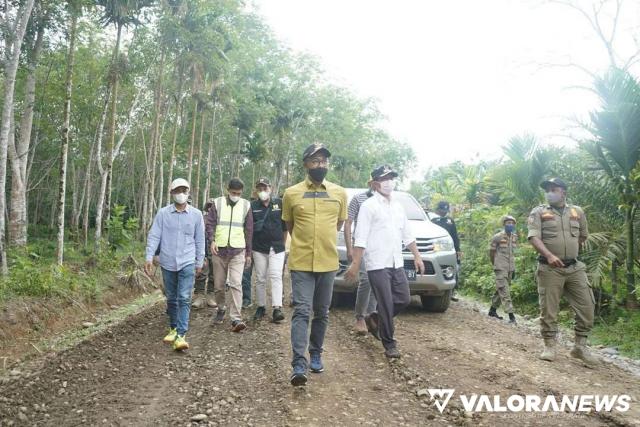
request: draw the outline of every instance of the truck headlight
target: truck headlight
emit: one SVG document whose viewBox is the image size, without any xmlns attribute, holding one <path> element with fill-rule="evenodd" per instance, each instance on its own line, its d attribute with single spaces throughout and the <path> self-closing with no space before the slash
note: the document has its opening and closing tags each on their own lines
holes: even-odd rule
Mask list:
<svg viewBox="0 0 640 427">
<path fill-rule="evenodd" d="M 441 266 L 443 275 L 445 279 L 446 280 L 450 280 L 454 278 L 455 276 L 456 271 L 455 267 L 451 266 Z"/>
<path fill-rule="evenodd" d="M 431 242 L 433 246 L 433 250 L 434 252 L 445 251 L 452 251 L 454 250 L 454 246 L 453 241 L 450 237 L 446 236 L 448 237 L 444 237 L 436 239 Z"/>
</svg>

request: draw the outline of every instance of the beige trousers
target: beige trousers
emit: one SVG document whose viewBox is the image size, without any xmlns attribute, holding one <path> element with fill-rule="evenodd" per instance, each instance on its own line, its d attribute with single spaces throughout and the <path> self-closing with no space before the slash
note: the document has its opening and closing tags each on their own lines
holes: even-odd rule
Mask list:
<svg viewBox="0 0 640 427">
<path fill-rule="evenodd" d="M 556 268 L 540 263 L 537 270 L 537 279 L 539 299 L 541 314 L 541 333 L 544 338 L 555 338 L 558 330 L 557 321 L 561 297 L 564 295 L 575 314 L 575 324 L 574 329 L 576 336 L 586 337 L 592 328 L 594 321 L 595 298 L 588 282 L 584 263 L 579 262 L 567 268 Z"/>
<path fill-rule="evenodd" d="M 245 253 L 244 251 L 230 258 L 223 258 L 216 255 L 211 256 L 213 270 L 214 288 L 214 295 L 219 308 L 226 309 L 226 285 L 228 281 L 231 296 L 231 301 L 229 305 L 229 314 L 231 321 L 237 320 L 241 320 L 242 294 L 242 278 L 245 262 Z"/>
</svg>

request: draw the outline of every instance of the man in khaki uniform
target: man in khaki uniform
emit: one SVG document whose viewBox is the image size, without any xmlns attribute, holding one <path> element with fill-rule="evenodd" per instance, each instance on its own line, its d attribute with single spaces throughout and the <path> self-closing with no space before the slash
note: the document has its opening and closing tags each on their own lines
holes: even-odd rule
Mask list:
<svg viewBox="0 0 640 427">
<path fill-rule="evenodd" d="M 492 304 L 490 309 L 488 315 L 502 320 L 502 317 L 497 314 L 496 310 L 503 302 L 505 310 L 508 314 L 510 324 L 516 324 L 509 288 L 515 272 L 515 251 L 517 247 L 517 236 L 515 232 L 516 221 L 514 217 L 508 215 L 502 218 L 504 230 L 494 235 L 490 243 L 489 254 L 494 270 L 496 283 L 496 290 L 492 298 Z"/>
<path fill-rule="evenodd" d="M 544 339 L 545 348 L 540 356 L 541 360 L 554 361 L 556 352 L 557 318 L 561 298 L 564 294 L 575 313 L 575 344 L 570 354 L 574 357 L 581 359 L 587 366 L 594 366 L 600 361 L 591 355 L 586 345 L 588 334 L 593 326 L 595 301 L 593 294 L 587 279 L 585 264 L 577 260 L 579 249 L 588 236 L 588 230 L 586 217 L 581 207 L 566 204 L 567 186 L 560 178 L 553 178 L 541 183 L 547 203 L 533 209 L 528 220 L 528 239 L 539 254 L 538 261 L 537 278 L 541 318 L 541 333 Z"/>
</svg>

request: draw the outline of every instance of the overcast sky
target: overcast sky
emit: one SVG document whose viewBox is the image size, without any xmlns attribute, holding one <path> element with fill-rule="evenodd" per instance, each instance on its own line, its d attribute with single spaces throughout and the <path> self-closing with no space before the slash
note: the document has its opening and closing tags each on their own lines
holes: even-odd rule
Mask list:
<svg viewBox="0 0 640 427">
<path fill-rule="evenodd" d="M 333 81 L 352 90 L 360 97 L 376 97 L 387 120 L 383 125 L 393 136 L 410 144 L 421 160 L 414 176 L 430 167 L 445 164 L 455 160 L 471 161 L 476 157 L 493 158 L 500 156 L 500 148 L 511 136 L 528 132 L 536 134 L 543 143 L 574 144 L 571 140 L 562 136 L 568 134 L 574 117 L 585 118 L 597 105 L 597 99 L 587 91 L 574 88 L 591 85 L 591 79 L 577 68 L 549 66 L 574 62 L 595 72 L 604 72 L 609 64 L 605 50 L 584 18 L 568 7 L 543 1 L 523 0 L 440 0 L 255 0 L 260 11 L 279 39 L 295 50 L 309 52 L 318 57 Z M 616 40 L 621 56 L 630 56 L 636 49 L 632 36 L 640 18 L 638 0 L 625 0 Z M 603 15 L 603 25 L 608 26 L 612 21 Z M 589 6 L 590 0 L 580 0 L 578 4 Z"/>
</svg>

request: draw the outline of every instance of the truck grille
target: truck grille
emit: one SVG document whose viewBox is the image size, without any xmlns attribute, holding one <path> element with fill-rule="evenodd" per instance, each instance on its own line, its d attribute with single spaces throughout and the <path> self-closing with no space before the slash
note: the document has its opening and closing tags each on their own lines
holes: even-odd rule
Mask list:
<svg viewBox="0 0 640 427">
<path fill-rule="evenodd" d="M 433 246 L 432 239 L 421 238 L 417 238 L 416 240 L 416 244 L 419 252 L 421 253 L 425 253 L 432 252 L 433 250 Z M 403 252 L 407 253 L 411 253 L 406 250 L 406 248 L 403 248 Z"/>
<path fill-rule="evenodd" d="M 433 264 L 429 261 L 425 261 L 423 260 L 425 268 L 425 274 L 428 275 L 435 275 L 435 270 Z M 404 260 L 404 268 L 407 269 L 415 269 L 415 265 L 413 260 L 412 259 L 410 260 Z"/>
</svg>

